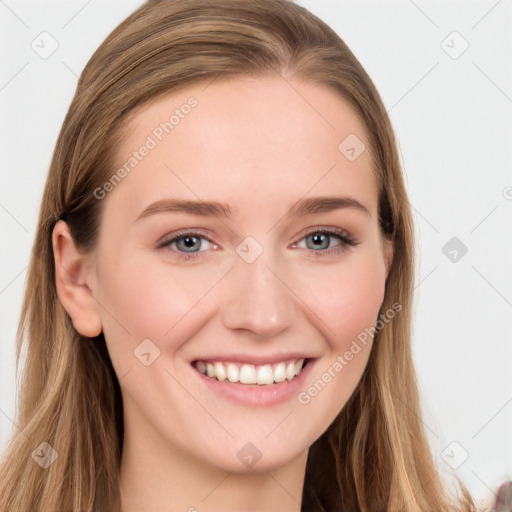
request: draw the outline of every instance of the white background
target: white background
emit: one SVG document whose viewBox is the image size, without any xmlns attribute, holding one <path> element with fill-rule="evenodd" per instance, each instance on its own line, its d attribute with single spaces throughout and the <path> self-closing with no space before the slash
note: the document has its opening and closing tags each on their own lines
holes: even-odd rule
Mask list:
<svg viewBox="0 0 512 512">
<path fill-rule="evenodd" d="M 416 301 L 413 346 L 425 413 L 425 425 L 439 470 L 444 473 L 453 465 L 474 496 L 489 501 L 499 482 L 512 478 L 512 350 L 510 327 L 512 316 L 512 76 L 510 60 L 512 53 L 512 4 L 511 0 L 475 1 L 307 1 L 298 2 L 327 22 L 342 37 L 371 76 L 384 101 L 398 137 L 408 192 L 415 212 L 418 251 Z M 80 73 L 92 53 L 114 27 L 142 3 L 134 0 L 30 1 L 0 0 L 1 65 L 0 70 L 0 131 L 1 162 L 0 209 L 1 247 L 0 259 L 0 451 L 4 448 L 12 428 L 15 408 L 14 340 L 26 273 L 44 183 L 54 145 Z M 48 59 L 41 58 L 30 46 L 46 30 L 60 45 Z M 455 236 L 469 249 L 454 263 L 441 250 Z"/>
</svg>

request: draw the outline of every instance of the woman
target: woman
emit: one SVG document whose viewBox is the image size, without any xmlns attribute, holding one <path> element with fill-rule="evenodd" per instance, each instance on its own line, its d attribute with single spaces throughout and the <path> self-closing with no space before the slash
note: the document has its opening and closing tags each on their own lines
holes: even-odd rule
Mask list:
<svg viewBox="0 0 512 512">
<path fill-rule="evenodd" d="M 410 347 L 410 329 L 413 280 L 413 226 L 392 129 L 374 84 L 347 47 L 331 29 L 305 9 L 283 0 L 148 1 L 111 33 L 85 67 L 57 143 L 44 194 L 18 335 L 18 358 L 26 343 L 26 357 L 17 424 L 24 432 L 11 440 L 1 465 L 0 510 L 83 511 L 231 510 L 242 511 L 472 511 L 476 508 L 462 483 L 462 497 L 450 497 L 437 473 L 423 429 Z"/>
</svg>

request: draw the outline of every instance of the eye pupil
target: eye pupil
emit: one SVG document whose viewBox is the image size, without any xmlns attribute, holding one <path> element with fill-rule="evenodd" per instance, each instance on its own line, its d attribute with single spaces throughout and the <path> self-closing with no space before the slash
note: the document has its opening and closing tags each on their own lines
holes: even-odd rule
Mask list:
<svg viewBox="0 0 512 512">
<path fill-rule="evenodd" d="M 314 246 L 314 248 L 328 248 L 329 244 L 329 236 L 324 234 L 315 234 L 310 236 L 313 242 Z M 322 245 L 322 247 L 319 246 Z"/>
<path fill-rule="evenodd" d="M 189 249 L 194 247 L 195 244 L 196 246 L 199 239 L 196 237 L 192 237 L 188 236 L 187 237 L 183 237 L 178 243 L 181 241 L 184 245 L 186 249 L 187 248 Z"/>
</svg>

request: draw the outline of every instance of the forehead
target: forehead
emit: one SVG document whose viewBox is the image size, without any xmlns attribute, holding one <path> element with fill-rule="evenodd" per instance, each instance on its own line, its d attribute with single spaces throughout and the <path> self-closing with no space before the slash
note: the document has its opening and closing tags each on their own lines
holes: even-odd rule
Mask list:
<svg viewBox="0 0 512 512">
<path fill-rule="evenodd" d="M 157 97 L 131 113 L 121 134 L 121 143 L 116 154 L 116 169 L 125 168 L 125 177 L 116 187 L 125 193 L 112 192 L 109 201 L 129 204 L 139 211 L 149 199 L 153 201 L 166 197 L 242 202 L 264 208 L 270 203 L 292 201 L 304 196 L 336 193 L 355 196 L 367 205 L 374 216 L 377 203 L 377 189 L 368 148 L 369 144 L 364 125 L 349 104 L 333 90 L 323 85 L 288 79 L 277 75 L 270 77 L 238 77 L 199 84 Z"/>
</svg>

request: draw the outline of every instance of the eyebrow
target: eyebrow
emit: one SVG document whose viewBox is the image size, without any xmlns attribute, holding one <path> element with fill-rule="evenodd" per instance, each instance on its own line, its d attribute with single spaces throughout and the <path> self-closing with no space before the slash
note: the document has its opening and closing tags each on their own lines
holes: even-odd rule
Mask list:
<svg viewBox="0 0 512 512">
<path fill-rule="evenodd" d="M 290 216 L 303 216 L 333 211 L 338 209 L 349 208 L 365 213 L 367 216 L 371 217 L 369 209 L 357 200 L 349 197 L 331 196 L 325 197 L 315 197 L 298 200 L 291 208 L 287 215 Z"/>
<path fill-rule="evenodd" d="M 197 201 L 168 198 L 168 199 L 159 200 L 151 204 L 137 217 L 136 221 L 158 213 L 175 212 L 180 212 L 203 216 L 214 216 L 228 218 L 232 217 L 231 209 L 228 206 L 218 202 L 212 201 Z"/>
<path fill-rule="evenodd" d="M 214 201 L 198 201 L 167 198 L 153 203 L 143 210 L 136 220 L 137 221 L 155 214 L 179 212 L 203 216 L 213 216 L 225 218 L 233 218 L 233 213 L 228 205 Z M 335 196 L 325 196 L 300 199 L 294 203 L 286 215 L 287 217 L 296 216 L 300 217 L 308 215 L 328 212 L 340 209 L 348 208 L 360 211 L 371 217 L 369 209 L 354 198 Z"/>
</svg>

